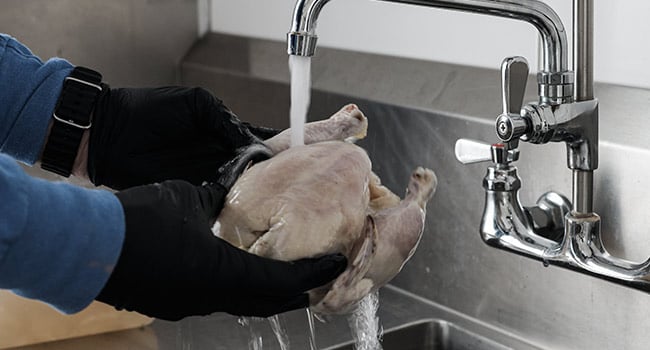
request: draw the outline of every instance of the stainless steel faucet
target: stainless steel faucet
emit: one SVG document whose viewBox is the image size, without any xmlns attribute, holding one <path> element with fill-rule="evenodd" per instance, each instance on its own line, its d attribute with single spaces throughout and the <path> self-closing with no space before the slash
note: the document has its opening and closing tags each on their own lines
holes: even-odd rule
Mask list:
<svg viewBox="0 0 650 350">
<path fill-rule="evenodd" d="M 543 70 L 538 75 L 540 103 L 558 104 L 571 101 L 573 93 L 573 74 L 568 68 L 568 47 L 565 29 L 559 17 L 549 6 L 542 2 L 534 0 L 380 0 L 391 2 L 455 10 L 511 18 L 525 21 L 536 27 L 541 36 L 543 51 Z M 317 21 L 322 9 L 330 0 L 297 0 L 294 10 L 291 28 L 287 36 L 288 50 L 289 55 L 314 56 L 317 40 L 316 29 Z"/>
<path fill-rule="evenodd" d="M 522 107 L 528 71 L 527 61 L 522 57 L 508 57 L 502 64 L 503 113 L 496 119 L 496 132 L 500 142 L 492 145 L 465 139 L 457 140 L 456 156 L 463 164 L 492 160 L 483 182 L 486 193 L 485 207 L 480 228 L 481 237 L 488 245 L 543 261 L 545 265 L 552 264 L 574 270 L 650 293 L 650 260 L 637 264 L 611 256 L 603 246 L 600 233 L 600 218 L 593 210 L 593 172 L 598 166 L 598 102 L 593 95 L 593 0 L 573 0 L 574 71 L 569 70 L 567 59 L 568 47 L 565 29 L 557 14 L 545 3 L 534 0 L 379 0 L 408 4 L 463 11 L 522 20 L 532 24 L 542 37 L 543 67 L 537 75 L 539 101 Z M 572 202 L 558 193 L 550 192 L 541 196 L 535 206 L 523 207 L 519 201 L 518 192 L 522 184 L 512 163 L 519 159 L 518 141 L 540 144 L 551 142 L 565 142 L 567 147 L 567 163 L 573 174 L 573 191 Z M 314 55 L 317 41 L 316 24 L 322 8 L 330 0 L 296 0 L 291 29 L 287 36 L 288 54 L 310 56 Z"/>
</svg>

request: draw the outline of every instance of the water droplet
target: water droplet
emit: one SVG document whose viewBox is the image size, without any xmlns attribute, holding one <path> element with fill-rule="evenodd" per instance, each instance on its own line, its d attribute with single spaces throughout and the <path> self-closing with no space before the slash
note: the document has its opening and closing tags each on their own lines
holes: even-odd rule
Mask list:
<svg viewBox="0 0 650 350">
<path fill-rule="evenodd" d="M 549 262 L 545 259 L 541 262 L 543 262 L 543 266 L 545 267 L 548 267 L 549 266 Z"/>
</svg>

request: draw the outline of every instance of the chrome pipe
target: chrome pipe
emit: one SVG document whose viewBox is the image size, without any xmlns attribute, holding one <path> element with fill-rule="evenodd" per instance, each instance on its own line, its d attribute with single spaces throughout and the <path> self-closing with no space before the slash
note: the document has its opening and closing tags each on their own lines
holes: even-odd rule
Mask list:
<svg viewBox="0 0 650 350">
<path fill-rule="evenodd" d="M 573 102 L 573 72 L 568 69 L 568 48 L 566 31 L 557 13 L 549 6 L 543 2 L 536 0 L 379 0 L 384 1 L 468 12 L 522 20 L 531 24 L 537 29 L 541 37 L 543 50 L 543 70 L 538 73 L 538 92 L 540 104 L 549 105 L 556 105 Z M 315 33 L 318 18 L 323 7 L 330 0 L 297 0 L 294 9 L 291 28 L 287 36 L 288 53 L 292 55 L 313 56 L 315 52 L 317 37 Z"/>
<path fill-rule="evenodd" d="M 509 164 L 515 160 L 498 154 L 508 151 L 503 145 L 485 145 L 493 152 L 489 158 L 484 148 L 477 141 L 461 140 L 457 141 L 456 154 L 460 162 L 469 163 L 491 159 L 495 164 L 489 166 L 483 181 L 485 192 L 485 204 L 480 229 L 480 235 L 484 242 L 493 247 L 542 261 L 546 265 L 553 265 L 569 269 L 632 288 L 650 293 L 650 259 L 637 263 L 615 257 L 608 253 L 602 242 L 600 226 L 600 217 L 584 206 L 580 205 L 582 213 L 569 210 L 570 204 L 567 199 L 556 193 L 550 192 L 543 195 L 534 207 L 524 207 L 520 204 L 518 192 L 521 187 L 521 181 L 514 166 Z M 575 173 L 578 180 L 586 188 L 591 179 L 591 172 Z M 548 235 L 550 229 L 562 228 L 563 223 L 563 240 Z M 470 158 L 462 150 L 469 150 L 482 154 L 473 154 Z M 469 141 L 474 148 L 464 147 Z"/>
<path fill-rule="evenodd" d="M 581 101 L 594 99 L 593 87 L 593 0 L 574 0 L 573 5 L 573 38 L 574 46 L 573 65 L 575 73 L 575 101 Z"/>
<path fill-rule="evenodd" d="M 592 100 L 594 99 L 593 88 L 593 0 L 574 0 L 573 5 L 573 43 L 574 50 L 573 59 L 573 63 L 575 75 L 575 94 L 574 98 L 575 102 Z M 579 214 L 593 213 L 593 170 L 584 171 L 579 169 L 573 169 L 573 211 Z M 592 162 L 597 165 L 598 151 L 591 153 Z M 597 125 L 597 120 L 595 120 L 596 126 L 595 137 L 598 138 Z M 597 143 L 597 140 L 589 140 L 593 143 Z"/>
<path fill-rule="evenodd" d="M 418 5 L 495 16 L 521 20 L 531 24 L 538 30 L 541 36 L 543 51 L 543 71 L 556 73 L 569 71 L 568 62 L 568 45 L 566 32 L 563 23 L 555 11 L 549 6 L 541 1 L 531 0 L 379 0 L 384 1 Z"/>
<path fill-rule="evenodd" d="M 568 72 L 568 47 L 566 31 L 559 17 L 551 7 L 541 1 L 533 0 L 379 0 L 392 2 L 455 10 L 522 20 L 532 24 L 539 32 L 542 38 L 543 54 L 543 70 L 550 73 Z M 319 14 L 324 6 L 330 0 L 297 0 L 293 14 L 291 29 L 288 35 L 288 53 L 292 55 L 313 56 L 316 39 L 315 30 Z"/>
<path fill-rule="evenodd" d="M 585 213 L 593 213 L 593 171 L 587 171 L 576 169 L 573 172 L 573 196 L 572 200 L 573 204 L 573 211 L 578 214 Z"/>
<path fill-rule="evenodd" d="M 297 0 L 294 9 L 290 33 L 296 33 L 315 34 L 317 20 L 324 5 L 330 1 L 328 0 Z"/>
</svg>

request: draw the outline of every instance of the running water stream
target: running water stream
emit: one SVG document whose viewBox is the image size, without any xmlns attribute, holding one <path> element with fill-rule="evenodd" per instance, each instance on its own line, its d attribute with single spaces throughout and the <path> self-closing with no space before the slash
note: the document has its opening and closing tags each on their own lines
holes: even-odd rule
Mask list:
<svg viewBox="0 0 650 350">
<path fill-rule="evenodd" d="M 349 322 L 355 342 L 355 350 L 382 350 L 381 339 L 383 334 L 383 330 L 380 324 L 377 314 L 379 303 L 378 293 L 377 291 L 368 295 L 361 300 L 357 308 L 349 318 Z"/>
<path fill-rule="evenodd" d="M 289 65 L 291 77 L 291 100 L 290 113 L 291 147 L 304 145 L 304 126 L 310 102 L 311 84 L 311 57 L 306 57 L 294 55 L 289 55 Z M 309 326 L 309 341 L 311 350 L 317 350 L 315 335 L 315 331 L 314 316 L 310 309 L 306 308 L 307 317 Z"/>
<path fill-rule="evenodd" d="M 311 84 L 311 57 L 289 55 L 289 63 L 291 78 L 291 105 L 290 109 L 291 147 L 304 145 L 304 126 L 310 102 Z M 349 323 L 355 342 L 356 350 L 382 350 L 380 341 L 382 332 L 377 315 L 378 303 L 378 296 L 376 292 L 363 298 L 357 309 L 349 318 Z M 248 327 L 250 333 L 249 350 L 263 350 L 263 341 L 259 327 L 261 318 L 240 317 L 238 321 L 243 326 Z M 280 317 L 276 315 L 268 319 L 272 330 L 282 350 L 289 350 L 289 340 L 286 330 L 281 321 Z M 309 341 L 311 350 L 317 350 L 314 319 L 318 317 L 308 308 L 306 309 L 309 328 Z"/>
<path fill-rule="evenodd" d="M 290 107 L 291 147 L 302 145 L 304 144 L 304 126 L 310 102 L 311 82 L 311 57 L 307 57 L 291 55 L 289 57 L 289 64 L 291 76 L 291 105 Z"/>
</svg>

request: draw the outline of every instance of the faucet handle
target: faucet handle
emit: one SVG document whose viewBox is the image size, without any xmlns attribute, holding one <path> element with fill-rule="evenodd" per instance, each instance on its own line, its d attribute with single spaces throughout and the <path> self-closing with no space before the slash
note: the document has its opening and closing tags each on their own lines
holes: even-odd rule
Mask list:
<svg viewBox="0 0 650 350">
<path fill-rule="evenodd" d="M 527 121 L 520 116 L 528 77 L 529 69 L 527 60 L 524 57 L 518 56 L 513 57 L 507 57 L 503 62 L 501 67 L 502 81 L 502 92 L 503 112 L 498 118 L 496 122 L 496 127 L 497 135 L 502 141 L 510 143 L 516 148 L 518 138 L 528 132 L 529 126 Z"/>
<path fill-rule="evenodd" d="M 491 145 L 486 143 L 481 142 L 468 139 L 457 139 L 455 146 L 455 155 L 458 161 L 464 164 L 469 164 L 487 161 L 491 161 L 492 159 Z"/>
<path fill-rule="evenodd" d="M 516 149 L 511 149 L 506 145 L 502 143 L 490 144 L 478 141 L 467 139 L 457 139 L 455 146 L 455 155 L 458 161 L 464 164 L 470 164 L 488 161 L 492 161 L 499 164 L 508 164 L 519 159 L 519 151 Z"/>
<path fill-rule="evenodd" d="M 528 61 L 523 57 L 519 56 L 515 56 L 513 57 L 507 57 L 502 63 L 501 68 L 502 82 L 503 114 L 514 114 L 519 115 L 522 107 L 529 71 Z"/>
</svg>

